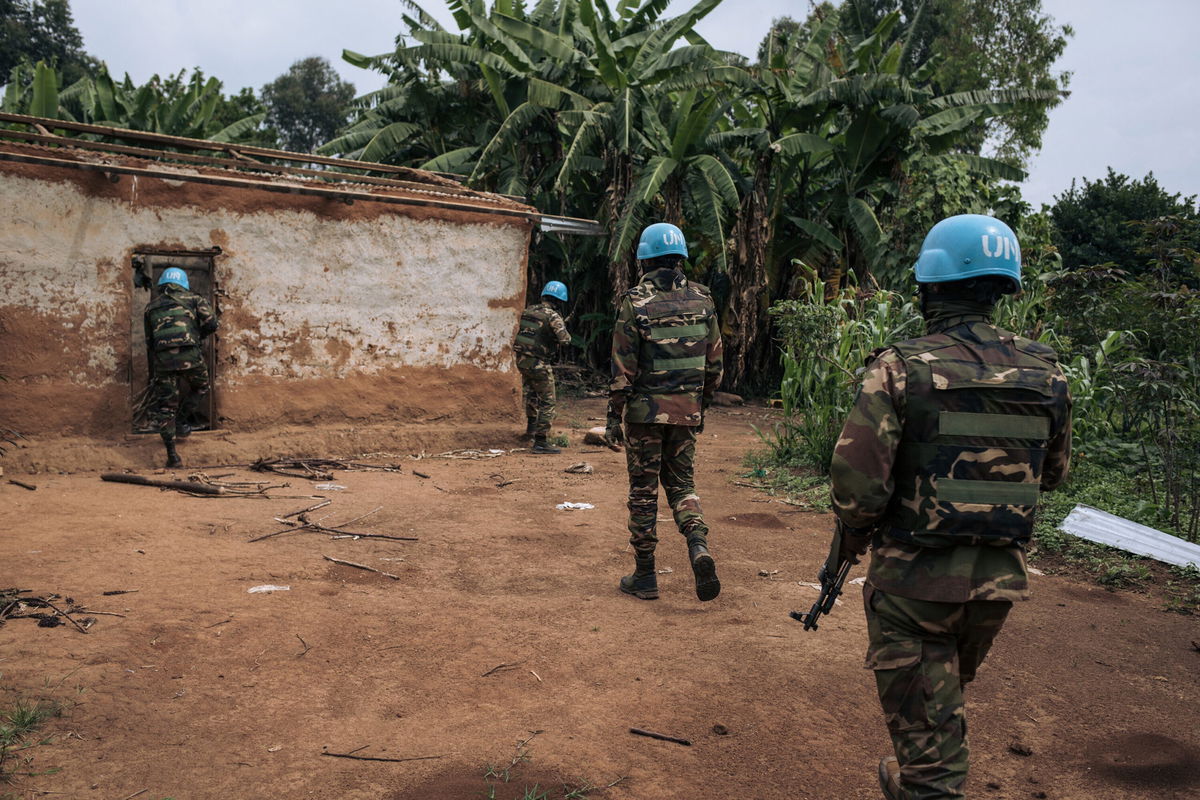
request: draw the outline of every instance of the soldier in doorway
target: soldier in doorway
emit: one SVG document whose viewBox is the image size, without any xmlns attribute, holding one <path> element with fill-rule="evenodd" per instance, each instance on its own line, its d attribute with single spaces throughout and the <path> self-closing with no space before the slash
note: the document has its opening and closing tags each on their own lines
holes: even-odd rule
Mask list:
<svg viewBox="0 0 1200 800">
<path fill-rule="evenodd" d="M 200 347 L 203 339 L 217 330 L 218 322 L 208 302 L 190 291 L 186 271 L 172 267 L 164 270 L 158 282 L 159 293 L 146 307 L 144 317 L 148 367 L 150 378 L 150 400 L 149 421 L 158 430 L 166 448 L 168 468 L 183 466 L 175 445 L 176 439 L 188 436 L 197 410 L 210 388 L 209 373 Z"/>
<path fill-rule="evenodd" d="M 879 349 L 871 357 L 831 462 L 832 502 L 838 521 L 838 558 L 853 563 L 872 546 L 873 554 L 864 590 L 869 643 L 865 665 L 873 671 L 895 754 L 879 762 L 879 781 L 887 800 L 937 800 L 963 797 L 969 760 L 962 688 L 973 679 L 1015 601 L 1028 599 L 1026 553 L 1039 493 L 1056 489 L 1066 478 L 1071 448 L 1071 398 L 1053 349 L 993 325 L 993 308 L 1001 296 L 1021 289 L 1020 250 L 1015 234 L 1002 221 L 982 215 L 961 215 L 942 220 L 928 232 L 915 268 L 928 335 Z"/>
<path fill-rule="evenodd" d="M 557 346 L 570 344 L 571 338 L 560 313 L 568 298 L 567 287 L 560 281 L 550 281 L 543 288 L 539 302 L 526 308 L 520 319 L 520 326 L 514 345 L 518 369 L 521 375 L 527 424 L 525 436 L 533 439 L 532 453 L 552 454 L 562 452 L 550 443 L 548 437 L 556 409 L 556 396 L 554 376 L 550 361 Z"/>
<path fill-rule="evenodd" d="M 687 280 L 681 268 L 689 252 L 682 231 L 672 224 L 656 223 L 642 231 L 637 254 L 643 270 L 642 281 L 622 295 L 613 334 L 610 397 L 607 416 L 606 440 L 612 445 L 625 440 L 629 483 L 629 527 L 635 555 L 635 572 L 620 579 L 619 590 L 643 600 L 657 599 L 658 591 L 654 562 L 659 482 L 664 487 L 678 529 L 686 538 L 698 598 L 703 602 L 716 598 L 721 588 L 707 541 L 708 532 L 694 485 L 693 467 L 697 434 L 703 430 L 704 414 L 722 378 L 722 343 L 714 306 L 707 287 Z"/>
</svg>

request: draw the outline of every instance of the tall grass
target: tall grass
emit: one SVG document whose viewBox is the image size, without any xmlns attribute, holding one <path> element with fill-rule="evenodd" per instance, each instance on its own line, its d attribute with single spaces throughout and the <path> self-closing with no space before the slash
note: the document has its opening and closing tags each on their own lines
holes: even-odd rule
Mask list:
<svg viewBox="0 0 1200 800">
<path fill-rule="evenodd" d="M 783 301 L 771 307 L 781 342 L 784 373 L 780 389 L 784 418 L 770 433 L 759 432 L 779 463 L 803 463 L 823 473 L 827 473 L 837 439 L 854 399 L 855 388 L 868 357 L 875 350 L 893 342 L 919 335 L 924 325 L 912 300 L 890 291 L 860 292 L 855 285 L 835 295 L 827 295 L 826 286 L 814 272 L 807 275 L 802 299 Z"/>
</svg>

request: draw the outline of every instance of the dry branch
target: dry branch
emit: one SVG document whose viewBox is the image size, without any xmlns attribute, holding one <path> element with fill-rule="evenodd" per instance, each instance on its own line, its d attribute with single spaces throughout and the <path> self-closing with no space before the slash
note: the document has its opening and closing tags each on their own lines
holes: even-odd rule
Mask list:
<svg viewBox="0 0 1200 800">
<path fill-rule="evenodd" d="M 32 491 L 36 491 L 38 486 L 31 484 L 13 479 L 9 479 L 7 483 Z"/>
<path fill-rule="evenodd" d="M 442 759 L 444 756 L 440 755 L 398 758 L 363 756 L 356 755 L 352 753 L 334 753 L 326 751 L 322 751 L 321 755 L 330 757 L 343 758 L 368 761 L 389 762 L 395 763 L 422 760 Z"/>
<path fill-rule="evenodd" d="M 486 677 L 503 669 L 514 668 L 526 662 L 524 659 L 520 661 L 509 663 L 502 663 L 490 669 L 481 675 L 481 677 Z"/>
<path fill-rule="evenodd" d="M 195 494 L 214 495 L 225 495 L 229 493 L 222 487 L 187 481 L 161 480 L 149 478 L 140 475 L 120 473 L 105 473 L 100 476 L 102 481 L 143 485 L 176 490 Z"/>
<path fill-rule="evenodd" d="M 630 733 L 651 738 L 675 743 L 687 746 L 691 746 L 691 741 L 687 739 L 672 736 L 653 732 L 638 728 L 630 728 Z"/>
<path fill-rule="evenodd" d="M 335 558 L 323 554 L 323 558 L 334 563 L 343 565 L 383 575 L 394 580 L 400 580 L 399 576 L 365 565 L 353 562 Z"/>
</svg>

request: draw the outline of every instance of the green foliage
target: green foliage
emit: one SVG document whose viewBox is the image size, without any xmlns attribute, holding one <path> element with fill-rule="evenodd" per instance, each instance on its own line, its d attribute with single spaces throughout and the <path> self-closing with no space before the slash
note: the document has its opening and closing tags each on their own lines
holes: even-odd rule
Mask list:
<svg viewBox="0 0 1200 800">
<path fill-rule="evenodd" d="M 44 62 L 61 71 L 70 84 L 87 75 L 96 73 L 99 63 L 83 50 L 83 39 L 75 25 L 68 0 L 0 0 L 0 75 L 8 75 L 17 65 Z"/>
<path fill-rule="evenodd" d="M 825 285 L 811 271 L 806 299 L 779 302 L 770 309 L 781 338 L 784 375 L 780 388 L 784 418 L 772 434 L 762 437 L 784 463 L 796 459 L 826 475 L 834 448 L 851 405 L 860 370 L 873 350 L 917 334 L 923 325 L 912 301 L 896 293 L 881 290 L 869 293 L 858 293 L 851 289 L 826 298 Z"/>
<path fill-rule="evenodd" d="M 314 56 L 296 61 L 287 71 L 261 89 L 261 98 L 267 112 L 266 122 L 277 131 L 283 148 L 292 152 L 305 153 L 314 152 L 318 145 L 328 141 L 346 124 L 350 105 L 355 93 L 353 85 L 341 79 L 326 59 Z"/>
<path fill-rule="evenodd" d="M 1128 223 L 1150 221 L 1167 215 L 1192 222 L 1200 218 L 1194 198 L 1168 193 L 1151 174 L 1139 181 L 1109 169 L 1105 178 L 1093 181 L 1083 178 L 1081 186 L 1073 182 L 1068 190 L 1057 196 L 1050 212 L 1055 228 L 1055 243 L 1062 256 L 1064 267 L 1071 270 L 1107 264 L 1114 265 L 1133 275 L 1144 273 L 1150 260 L 1144 252 L 1144 231 Z M 1200 234 L 1194 225 L 1181 238 L 1181 243 L 1192 250 L 1200 249 Z"/>
<path fill-rule="evenodd" d="M 722 0 L 700 0 L 671 18 L 661 0 L 612 4 L 604 0 L 552 0 L 531 4 L 475 1 L 450 4 L 460 33 L 450 33 L 413 2 L 395 51 L 375 56 L 345 53 L 349 62 L 388 74 L 387 88 L 358 99 L 354 122 L 320 152 L 455 172 L 480 188 L 521 196 L 545 212 L 598 218 L 611 231 L 607 239 L 538 239 L 531 253 L 529 283 L 535 286 L 551 276 L 571 281 L 591 361 L 601 363 L 607 351 L 595 320 L 612 315 L 611 298 L 637 280 L 632 246 L 644 223 L 661 219 L 683 225 L 692 251 L 690 275 L 713 286 L 722 314 L 729 386 L 765 378 L 773 368 L 767 310 L 772 302 L 797 297 L 808 278 L 792 266 L 797 258 L 814 267 L 835 292 L 854 278 L 867 287 L 905 271 L 899 251 L 911 251 L 925 220 L 910 219 L 911 228 L 892 233 L 908 198 L 903 187 L 930 172 L 955 176 L 955 188 L 941 195 L 933 178 L 919 191 L 930 195 L 924 212 L 936 219 L 965 205 L 1001 207 L 1013 194 L 995 188 L 1000 179 L 1021 177 L 1012 166 L 967 151 L 986 121 L 1011 114 L 1022 104 L 1041 107 L 1058 99 L 1058 90 L 981 82 L 955 94 L 940 93 L 924 64 L 907 71 L 900 13 L 881 13 L 867 28 L 844 25 L 848 8 L 821 4 L 803 21 L 777 20 L 754 61 L 712 49 L 694 29 Z"/>
<path fill-rule="evenodd" d="M 1049 92 L 1054 96 L 1050 100 L 1018 102 L 1010 111 L 971 129 L 966 146 L 976 154 L 986 147 L 1004 162 L 1020 167 L 1040 148 L 1049 113 L 1066 95 L 1071 73 L 1053 71 L 1074 32 L 1069 25 L 1060 25 L 1044 12 L 1042 0 L 845 0 L 843 27 L 850 31 L 871 29 L 888 13 L 900 13 L 901 19 L 892 36 L 904 43 L 901 67 L 905 75 L 924 71 L 939 93 L 947 94 L 984 89 L 1019 89 Z"/>
<path fill-rule="evenodd" d="M 194 138 L 233 142 L 263 142 L 271 139 L 258 128 L 265 113 L 248 88 L 231 100 L 223 95 L 221 82 L 196 70 L 189 76 L 185 70 L 163 78 L 157 75 L 141 86 L 135 85 L 127 74 L 122 82 L 114 81 L 103 66 L 93 75 L 64 86 L 63 75 L 41 61 L 35 67 L 20 64 L 11 71 L 0 106 L 5 111 L 57 119 Z M 94 137 L 90 134 L 62 131 L 62 135 Z"/>
<path fill-rule="evenodd" d="M 47 741 L 29 742 L 29 737 L 46 721 L 61 714 L 63 709 L 59 703 L 49 700 L 30 701 L 19 699 L 10 707 L 0 712 L 0 783 L 12 775 L 29 773 L 17 773 L 6 767 L 7 763 L 14 760 L 15 754 Z"/>
</svg>

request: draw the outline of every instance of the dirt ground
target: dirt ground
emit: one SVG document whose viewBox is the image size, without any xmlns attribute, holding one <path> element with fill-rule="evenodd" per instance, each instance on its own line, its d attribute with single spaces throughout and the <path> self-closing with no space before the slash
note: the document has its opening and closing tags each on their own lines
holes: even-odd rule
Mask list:
<svg viewBox="0 0 1200 800">
<path fill-rule="evenodd" d="M 5 767 L 43 773 L 0 788 L 16 797 L 140 798 L 523 798 L 536 785 L 555 800 L 565 796 L 629 800 L 744 797 L 748 800 L 879 798 L 874 766 L 889 747 L 870 672 L 862 668 L 865 628 L 857 587 L 817 632 L 805 632 L 786 613 L 810 606 L 817 592 L 809 586 L 826 551 L 832 517 L 783 505 L 735 483 L 763 410 L 716 409 L 701 440 L 697 476 L 724 590 L 716 601 L 701 605 L 693 594 L 683 541 L 663 513 L 659 563 L 662 600 L 643 602 L 619 594 L 615 584 L 632 562 L 624 528 L 624 456 L 573 443 L 561 456 L 510 454 L 489 460 L 404 460 L 404 473 L 339 472 L 344 491 L 322 492 L 295 478 L 272 499 L 207 499 L 100 481 L 97 473 L 39 475 L 33 492 L 0 481 L 0 585 L 71 596 L 78 604 L 127 616 L 99 616 L 88 634 L 15 619 L 0 627 L 0 707 L 20 697 L 54 696 L 65 710 L 44 729 L 56 736 Z M 967 699 L 972 741 L 972 798 L 1200 798 L 1200 619 L 1161 612 L 1153 599 L 1044 575 L 1034 578 L 1034 599 L 1017 607 Z M 413 543 L 290 533 L 250 544 L 249 539 L 282 527 L 271 518 L 314 504 L 311 495 L 330 496 L 328 525 L 383 507 L 352 528 L 420 539 Z M 603 413 L 599 400 L 567 406 L 559 422 L 586 426 Z M 631 726 L 688 738 L 691 747 L 630 735 Z M 323 752 L 424 759 L 392 763 L 324 757 Z M 324 554 L 395 573 L 397 580 L 325 561 Z M 208 468 L 232 481 L 262 478 L 244 469 Z M 563 473 L 581 459 L 596 467 L 590 476 Z M 592 510 L 556 511 L 562 501 L 592 502 Z M 249 594 L 259 584 L 287 585 L 290 591 Z M 516 438 L 461 446 L 515 448 Z"/>
</svg>

